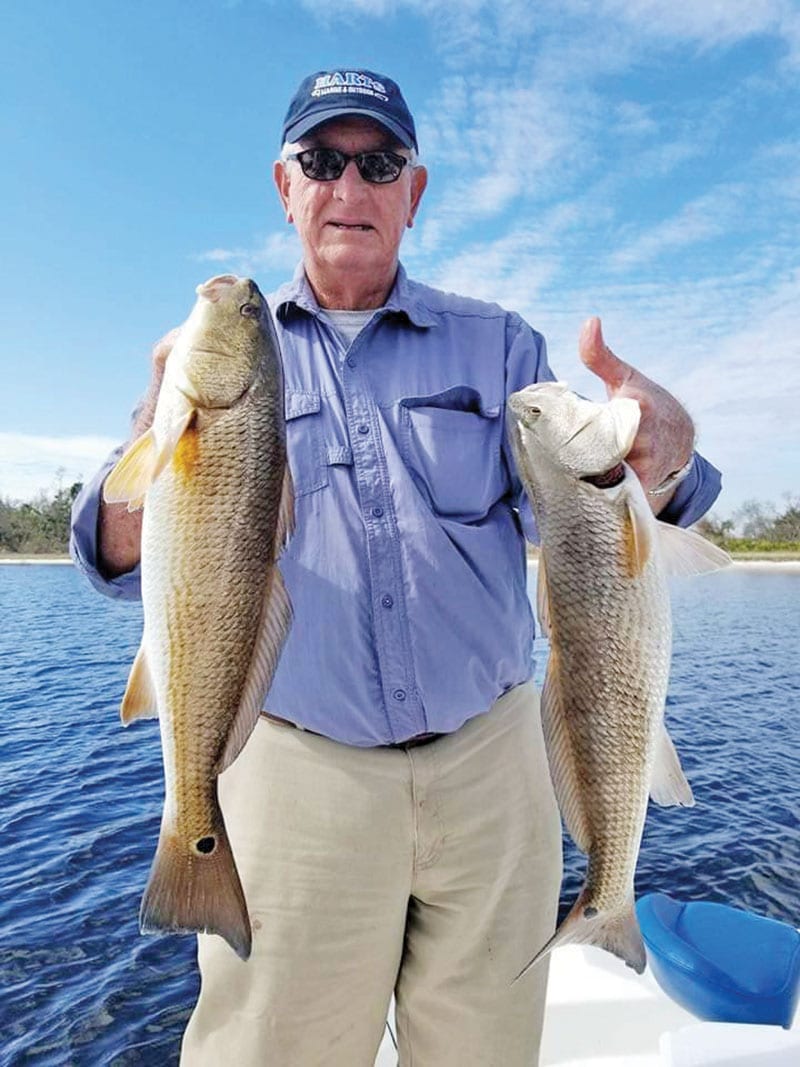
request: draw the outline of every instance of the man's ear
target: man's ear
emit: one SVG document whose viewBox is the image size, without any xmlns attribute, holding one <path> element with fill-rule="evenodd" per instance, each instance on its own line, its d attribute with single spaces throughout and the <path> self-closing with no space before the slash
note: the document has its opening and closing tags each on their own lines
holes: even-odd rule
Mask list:
<svg viewBox="0 0 800 1067">
<path fill-rule="evenodd" d="M 406 225 L 409 229 L 413 226 L 416 213 L 427 184 L 427 169 L 423 166 L 416 166 L 412 172 L 411 177 L 411 199 L 409 212 Z"/>
<path fill-rule="evenodd" d="M 289 199 L 290 177 L 288 169 L 286 165 L 283 161 L 279 160 L 274 163 L 273 170 L 273 177 L 277 191 L 286 215 L 287 222 L 292 223 L 293 219 L 289 206 Z"/>
</svg>

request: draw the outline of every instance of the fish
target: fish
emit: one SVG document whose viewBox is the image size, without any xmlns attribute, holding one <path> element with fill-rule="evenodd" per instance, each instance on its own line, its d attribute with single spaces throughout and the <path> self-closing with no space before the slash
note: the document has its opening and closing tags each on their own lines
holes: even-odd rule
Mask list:
<svg viewBox="0 0 800 1067">
<path fill-rule="evenodd" d="M 537 614 L 550 648 L 541 701 L 543 731 L 551 776 L 563 822 L 578 848 L 588 857 L 585 880 L 576 902 L 555 932 L 517 976 L 515 981 L 556 947 L 570 943 L 598 945 L 641 973 L 647 957 L 635 913 L 634 877 L 649 796 L 658 804 L 692 806 L 695 801 L 663 719 L 671 656 L 671 618 L 668 575 L 700 573 L 728 565 L 729 556 L 694 532 L 655 520 L 638 477 L 625 461 L 640 424 L 640 407 L 633 398 L 617 397 L 601 404 L 579 397 L 562 381 L 527 386 L 508 398 L 510 443 L 521 480 L 534 512 L 541 540 L 537 587 Z"/>
<path fill-rule="evenodd" d="M 122 724 L 158 716 L 164 765 L 165 797 L 158 844 L 140 910 L 140 931 L 206 932 L 221 935 L 242 960 L 251 953 L 252 932 L 244 893 L 217 796 L 217 777 L 235 761 L 256 725 L 292 621 L 292 608 L 277 561 L 294 527 L 293 487 L 286 457 L 283 372 L 278 342 L 265 299 L 252 279 L 221 274 L 196 287 L 197 300 L 168 355 L 152 426 L 130 446 L 105 480 L 103 494 L 106 503 L 127 502 L 129 511 L 143 506 L 141 553 L 143 632 L 121 705 Z"/>
</svg>

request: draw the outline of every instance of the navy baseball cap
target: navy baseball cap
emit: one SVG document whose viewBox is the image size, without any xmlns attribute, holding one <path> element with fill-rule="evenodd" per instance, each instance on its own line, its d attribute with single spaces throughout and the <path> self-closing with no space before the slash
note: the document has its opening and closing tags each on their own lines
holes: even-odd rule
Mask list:
<svg viewBox="0 0 800 1067">
<path fill-rule="evenodd" d="M 358 115 L 373 119 L 385 127 L 406 147 L 418 150 L 414 121 L 397 84 L 389 78 L 368 70 L 339 69 L 317 72 L 304 79 L 289 106 L 283 125 L 283 142 L 295 142 L 321 123 L 341 116 Z"/>
</svg>

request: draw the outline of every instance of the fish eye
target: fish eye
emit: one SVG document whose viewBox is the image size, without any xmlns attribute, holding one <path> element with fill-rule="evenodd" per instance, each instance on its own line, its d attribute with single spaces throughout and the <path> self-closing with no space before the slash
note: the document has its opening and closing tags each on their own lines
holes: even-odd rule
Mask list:
<svg viewBox="0 0 800 1067">
<path fill-rule="evenodd" d="M 241 316 L 249 318 L 258 318 L 260 315 L 260 310 L 259 306 L 251 303 L 244 303 L 239 309 Z"/>
</svg>

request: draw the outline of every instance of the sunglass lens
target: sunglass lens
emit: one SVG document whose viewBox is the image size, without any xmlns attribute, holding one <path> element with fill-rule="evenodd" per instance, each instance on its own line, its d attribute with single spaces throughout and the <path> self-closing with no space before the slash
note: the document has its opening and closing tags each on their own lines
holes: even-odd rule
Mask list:
<svg viewBox="0 0 800 1067">
<path fill-rule="evenodd" d="M 344 170 L 347 160 L 344 154 L 334 149 L 321 148 L 308 150 L 298 154 L 298 159 L 305 176 L 316 180 L 327 181 L 338 179 Z"/>
<path fill-rule="evenodd" d="M 375 183 L 385 183 L 395 181 L 399 176 L 404 162 L 402 157 L 390 152 L 381 151 L 362 154 L 358 159 L 358 165 L 361 176 L 364 180 Z"/>
</svg>

